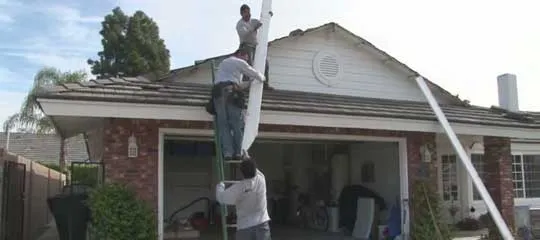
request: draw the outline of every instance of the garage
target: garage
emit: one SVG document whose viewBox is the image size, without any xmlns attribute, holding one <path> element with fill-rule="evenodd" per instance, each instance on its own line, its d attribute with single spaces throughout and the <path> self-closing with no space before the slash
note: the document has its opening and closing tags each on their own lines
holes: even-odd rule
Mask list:
<svg viewBox="0 0 540 240">
<path fill-rule="evenodd" d="M 272 233 L 273 238 L 286 239 L 337 239 L 352 235 L 355 227 L 358 234 L 370 232 L 372 237 L 381 237 L 388 224 L 392 208 L 394 212 L 408 196 L 406 169 L 406 157 L 404 153 L 404 140 L 396 138 L 368 137 L 351 137 L 297 134 L 293 136 L 284 136 L 277 133 L 270 135 L 262 133 L 250 149 L 250 153 L 256 161 L 259 169 L 266 175 L 268 208 L 271 219 Z M 184 232 L 186 236 L 193 234 L 203 239 L 216 239 L 221 234 L 219 226 L 219 208 L 215 200 L 215 185 L 218 181 L 216 169 L 214 145 L 211 136 L 188 136 L 177 133 L 164 133 L 161 140 L 162 180 L 160 199 L 165 238 L 170 231 Z M 359 209 L 372 214 L 363 214 L 365 219 L 356 219 L 356 213 Z M 403 219 L 408 209 L 399 209 L 398 218 Z M 372 199 L 367 201 L 365 206 L 357 202 L 358 197 Z M 406 232 L 408 223 L 405 221 L 398 226 Z M 234 174 L 234 167 L 226 170 L 226 175 Z M 302 201 L 307 195 L 309 202 Z M 189 224 L 181 225 L 185 221 L 193 224 Z M 229 232 L 234 235 L 234 227 Z M 229 223 L 235 223 L 232 217 Z M 188 230 L 194 228 L 201 231 Z"/>
</svg>

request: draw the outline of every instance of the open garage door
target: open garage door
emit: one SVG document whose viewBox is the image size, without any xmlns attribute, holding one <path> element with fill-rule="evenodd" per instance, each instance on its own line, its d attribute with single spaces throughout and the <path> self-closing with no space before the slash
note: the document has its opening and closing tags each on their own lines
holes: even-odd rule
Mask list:
<svg viewBox="0 0 540 240">
<path fill-rule="evenodd" d="M 399 143 L 395 141 L 366 141 L 307 139 L 273 139 L 263 138 L 257 140 L 251 149 L 251 156 L 255 158 L 259 168 L 266 175 L 267 187 L 268 211 L 271 216 L 274 236 L 311 236 L 351 234 L 349 219 L 343 217 L 345 212 L 355 213 L 358 209 L 340 198 L 344 188 L 358 186 L 371 192 L 354 190 L 357 196 L 374 199 L 377 205 L 372 215 L 371 231 L 375 234 L 381 234 L 387 225 L 393 205 L 400 207 L 406 198 L 407 189 L 402 188 L 407 185 L 406 174 L 404 182 L 401 178 L 403 169 Z M 164 148 L 164 219 L 168 218 L 177 210 L 197 199 L 204 198 L 215 199 L 214 187 L 217 181 L 214 166 L 214 151 L 209 137 L 191 137 L 173 135 L 165 137 Z M 327 221 L 325 227 L 314 225 L 313 220 L 303 220 L 298 218 L 298 209 L 305 207 L 310 212 L 317 202 L 324 202 Z M 180 218 L 187 218 L 195 212 L 201 212 L 207 215 L 214 214 L 206 201 L 201 201 L 175 215 Z M 310 203 L 302 204 L 301 195 L 309 195 Z M 337 211 L 332 211 L 327 207 L 337 205 Z M 341 216 L 333 216 L 342 212 Z M 400 214 L 400 220 L 404 217 Z"/>
</svg>

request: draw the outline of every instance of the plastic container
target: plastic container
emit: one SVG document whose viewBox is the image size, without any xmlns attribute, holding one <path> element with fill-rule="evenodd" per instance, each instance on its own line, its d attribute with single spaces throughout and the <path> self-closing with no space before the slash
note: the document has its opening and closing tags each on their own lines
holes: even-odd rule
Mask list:
<svg viewBox="0 0 540 240">
<path fill-rule="evenodd" d="M 339 227 L 339 208 L 336 206 L 331 206 L 326 209 L 328 209 L 329 219 L 329 223 L 328 231 L 331 232 L 340 232 Z"/>
<path fill-rule="evenodd" d="M 59 235 L 59 240 L 86 240 L 87 229 L 90 218 L 90 211 L 84 202 L 88 198 L 88 194 L 60 194 L 47 199 L 48 205 L 55 219 L 58 233 Z"/>
</svg>

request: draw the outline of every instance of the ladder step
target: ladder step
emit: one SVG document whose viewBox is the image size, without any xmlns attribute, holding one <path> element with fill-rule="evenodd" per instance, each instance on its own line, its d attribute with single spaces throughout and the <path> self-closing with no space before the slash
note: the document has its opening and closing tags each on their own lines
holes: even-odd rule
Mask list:
<svg viewBox="0 0 540 240">
<path fill-rule="evenodd" d="M 232 228 L 236 228 L 237 226 L 237 224 L 227 224 L 227 227 Z"/>
<path fill-rule="evenodd" d="M 239 182 L 241 181 L 231 180 L 226 180 L 224 181 L 223 182 L 223 183 L 234 184 Z"/>
<path fill-rule="evenodd" d="M 224 163 L 231 164 L 238 164 L 242 163 L 242 160 L 227 160 L 223 162 L 226 162 Z"/>
</svg>

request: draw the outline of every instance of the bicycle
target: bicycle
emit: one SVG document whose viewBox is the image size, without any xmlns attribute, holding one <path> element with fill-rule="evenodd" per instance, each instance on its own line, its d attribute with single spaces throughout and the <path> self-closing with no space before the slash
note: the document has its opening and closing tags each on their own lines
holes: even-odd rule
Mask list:
<svg viewBox="0 0 540 240">
<path fill-rule="evenodd" d="M 326 206 L 325 202 L 322 200 L 312 201 L 310 195 L 305 193 L 300 193 L 298 197 L 298 201 L 300 204 L 296 211 L 296 215 L 300 220 L 300 225 L 304 228 L 312 229 L 320 231 L 327 231 L 329 227 L 329 215 Z"/>
</svg>

